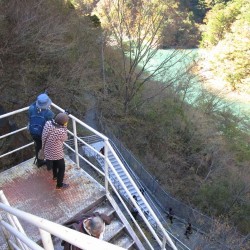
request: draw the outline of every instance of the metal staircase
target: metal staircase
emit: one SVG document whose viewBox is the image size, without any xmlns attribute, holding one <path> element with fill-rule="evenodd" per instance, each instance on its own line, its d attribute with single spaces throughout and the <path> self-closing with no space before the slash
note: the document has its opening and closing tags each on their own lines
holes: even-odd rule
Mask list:
<svg viewBox="0 0 250 250">
<path fill-rule="evenodd" d="M 157 216 L 163 223 L 165 220 L 155 204 L 154 203 L 149 195 L 140 182 L 137 177 L 130 168 L 126 161 L 121 154 L 114 143 L 110 141 L 111 144 L 116 153 L 119 157 L 119 159 L 116 158 L 113 153 L 109 152 L 107 156 L 110 163 L 114 168 L 119 177 L 127 188 L 122 187 L 121 183 L 116 176 L 113 171 L 109 171 L 109 177 L 111 181 L 117 189 L 122 197 L 131 205 L 130 209 L 133 205 L 130 198 L 127 192 L 128 190 L 132 197 L 136 196 L 136 202 L 142 212 L 147 219 L 151 226 L 157 230 L 157 223 L 151 215 L 148 209 L 146 204 L 141 197 L 143 194 L 143 196 L 154 211 Z M 96 151 L 90 150 L 81 143 L 78 144 L 83 147 L 83 155 L 89 157 L 94 157 L 98 161 L 100 169 L 104 172 L 105 170 L 105 162 L 104 158 L 100 156 L 101 155 L 95 152 L 101 152 L 101 148 L 103 148 L 104 144 L 103 140 L 95 136 L 89 136 L 85 137 L 80 138 L 91 145 Z M 174 240 L 178 245 L 179 249 L 189 249 L 186 245 L 181 242 L 174 234 L 171 229 L 167 226 L 165 230 Z M 136 190 L 133 184 L 135 181 L 140 191 Z M 72 146 L 74 141 L 70 140 L 66 143 Z M 158 234 L 163 235 L 159 230 Z M 129 176 L 133 177 L 133 181 L 129 177 Z M 123 166 L 127 166 L 125 170 Z"/>
<path fill-rule="evenodd" d="M 105 227 L 105 231 L 103 240 L 112 244 L 120 247 L 124 249 L 133 250 L 144 249 L 144 248 L 138 241 L 133 239 L 134 235 L 133 234 L 133 238 L 130 234 L 133 230 L 132 229 L 128 230 L 125 226 L 122 220 L 117 213 L 105 196 L 103 196 L 92 204 L 86 209 L 85 209 L 71 219 L 71 220 L 75 218 L 80 218 L 82 213 L 83 214 L 91 214 L 95 212 L 103 213 L 112 218 L 111 223 Z M 53 238 L 54 245 L 56 250 L 62 250 L 63 248 L 61 245 L 61 239 L 56 237 Z M 67 222 L 63 223 L 67 225 Z"/>
<path fill-rule="evenodd" d="M 152 216 L 150 216 L 150 215 L 147 208 L 145 204 L 138 194 L 138 193 L 135 189 L 131 181 L 128 177 L 127 173 L 125 173 L 123 168 L 121 166 L 116 157 L 110 152 L 108 154 L 108 158 L 110 162 L 125 185 L 129 191 L 132 196 L 136 195 L 137 199 L 137 203 L 140 208 L 148 219 L 151 225 L 156 225 L 156 223 Z M 86 141 L 92 145 L 93 149 L 94 147 L 97 151 L 101 151 L 100 150 L 104 145 L 103 141 L 98 141 L 101 140 L 97 137 L 93 136 L 88 136 L 90 137 L 80 138 Z M 128 201 L 129 201 L 129 197 L 124 188 L 122 188 L 114 173 L 110 171 L 109 176 L 113 183 L 119 190 L 120 194 Z M 92 155 L 87 149 L 87 152 L 83 150 L 84 154 L 88 156 L 88 157 L 93 156 L 96 158 L 99 163 L 102 170 L 104 171 L 105 169 L 105 163 L 104 159 L 94 152 L 93 153 Z M 144 195 L 144 198 L 147 194 L 144 191 L 143 187 L 139 187 L 141 191 L 140 193 Z M 119 151 L 115 148 L 115 145 L 112 146 L 115 150 L 118 155 Z M 72 141 L 68 141 L 67 143 L 68 145 L 72 145 Z M 158 216 L 162 216 L 159 213 Z M 153 207 L 153 204 L 149 204 L 152 205 Z M 82 145 L 81 142 L 80 145 Z"/>
<path fill-rule="evenodd" d="M 47 205 L 46 209 L 41 210 L 43 218 L 14 208 L 25 205 L 28 210 L 33 208 L 36 213 L 38 208 L 45 208 L 36 203 L 40 194 L 34 187 L 39 186 L 37 180 L 43 181 L 39 184 L 46 190 L 45 198 L 51 191 L 51 179 L 46 182 L 46 173 L 36 173 L 41 170 L 28 170 L 24 168 L 26 162 L 22 162 L 18 170 L 9 169 L 15 180 L 5 176 L 5 172 L 0 174 L 5 177 L 0 176 L 0 186 L 7 191 L 14 202 L 13 208 L 0 202 L 0 226 L 4 228 L 4 235 L 0 233 L 0 242 L 3 237 L 10 239 L 9 244 L 6 249 L 0 244 L 1 249 L 34 250 L 61 250 L 61 238 L 83 249 L 102 249 L 113 250 L 125 248 L 130 250 L 137 249 L 151 249 L 156 250 L 163 249 L 195 249 L 196 245 L 203 240 L 201 233 L 193 235 L 194 240 L 192 245 L 183 241 L 181 225 L 175 224 L 175 235 L 162 224 L 163 220 L 155 205 L 149 195 L 150 191 L 142 193 L 139 178 L 135 175 L 113 143 L 105 136 L 92 128 L 75 117 L 70 115 L 72 123 L 72 131 L 68 130 L 68 134 L 73 139 L 65 143 L 65 147 L 72 153 L 74 164 L 69 164 L 68 178 L 74 182 L 71 197 L 66 192 L 62 195 L 55 195 L 46 200 L 40 197 L 43 205 Z M 80 171 L 87 166 L 98 175 L 97 182 L 90 185 L 91 195 L 87 195 L 87 202 L 91 202 L 91 206 L 87 211 L 104 211 L 110 215 L 114 214 L 114 220 L 107 228 L 103 239 L 111 243 L 103 242 L 70 229 L 64 230 L 62 217 L 72 215 L 72 201 L 80 194 L 85 194 L 89 181 L 83 181 Z M 2 210 L 31 223 L 39 229 L 40 237 L 40 243 L 37 238 L 33 241 L 16 231 L 20 227 L 14 218 L 10 220 L 12 225 L 8 226 L 2 216 Z M 0 159 L 14 153 L 19 154 L 28 147 L 32 146 L 34 142 L 29 142 L 17 148 L 11 148 L 9 152 L 1 151 Z M 25 179 L 23 184 L 28 182 L 31 186 L 26 191 L 30 194 L 35 193 L 33 197 L 25 198 L 20 196 L 23 186 L 18 186 L 21 178 Z M 20 133 L 27 133 L 25 126 L 0 136 L 0 141 Z M 130 205 L 134 206 L 139 213 L 143 226 L 134 219 L 130 211 Z M 27 111 L 28 107 L 0 116 L 0 120 Z M 101 202 L 97 202 L 94 198 L 97 194 L 93 187 L 99 189 L 101 185 L 103 191 Z M 51 209 L 59 208 L 59 213 L 55 213 L 55 222 L 45 220 L 51 217 Z M 85 200 L 80 206 L 74 204 L 74 209 L 80 209 L 87 204 Z M 207 249 L 219 249 L 220 242 L 214 242 L 215 246 Z M 62 112 L 61 108 L 52 103 L 52 107 Z M 18 238 L 17 243 L 12 240 L 9 234 Z M 104 145 L 104 155 L 99 151 Z M 51 235 L 55 236 L 52 243 Z M 37 241 L 40 245 L 34 245 Z M 134 194 L 138 200 L 133 198 Z M 80 131 L 78 136 L 78 126 Z M 155 195 L 151 193 L 151 198 Z M 40 247 L 42 243 L 44 248 Z"/>
<path fill-rule="evenodd" d="M 55 223 L 45 219 L 20 210 L 15 208 L 11 207 L 4 194 L 3 191 L 0 191 L 0 208 L 1 210 L 0 223 L 3 233 L 0 237 L 1 249 L 4 250 L 51 250 L 53 249 L 58 250 L 63 250 L 63 246 L 61 244 L 62 240 L 66 241 L 82 249 L 88 250 L 97 249 L 115 250 L 124 249 L 134 250 L 143 249 L 145 248 L 137 247 L 134 241 L 126 230 L 119 218 L 115 214 L 111 224 L 106 226 L 103 240 L 99 240 L 93 237 L 81 233 L 74 230 Z M 115 211 L 109 205 L 109 208 L 105 202 L 97 207 L 93 207 L 93 211 L 102 211 L 109 215 Z M 32 225 L 34 231 L 36 226 L 40 233 L 40 238 L 34 238 L 34 235 L 26 234 L 27 226 Z M 22 225 L 19 220 L 19 219 L 21 219 Z M 96 202 L 92 204 L 96 204 Z"/>
<path fill-rule="evenodd" d="M 119 163 L 116 159 L 112 154 L 108 154 L 108 157 L 111 163 L 114 167 L 116 171 L 126 186 L 132 196 L 136 196 L 137 200 L 136 201 L 138 205 L 147 218 L 151 225 L 155 226 L 157 224 L 156 223 L 152 216 L 151 217 L 146 206 L 142 199 L 140 197 L 138 193 L 135 189 L 131 182 L 124 171 Z M 120 187 L 116 177 L 111 171 L 110 175 L 110 179 L 113 181 L 114 185 L 115 185 L 119 186 L 120 193 L 128 200 L 129 200 L 128 194 L 125 191 L 122 187 Z M 104 170 L 104 163 L 102 160 L 101 164 Z"/>
<path fill-rule="evenodd" d="M 89 208 L 88 210 L 84 210 L 84 213 L 91 213 L 96 212 L 103 213 L 107 215 L 112 218 L 111 224 L 110 225 L 106 225 L 105 230 L 104 239 L 102 240 L 109 242 L 113 244 L 129 250 L 138 249 L 138 248 L 135 243 L 135 241 L 131 236 L 121 219 L 119 217 L 116 211 L 112 206 L 105 196 L 104 196 L 92 207 L 94 208 Z"/>
<path fill-rule="evenodd" d="M 118 150 L 113 142 L 110 142 L 118 156 L 119 156 L 120 162 L 113 154 L 109 152 L 107 156 L 110 162 L 116 171 L 122 181 L 125 185 L 127 189 L 132 197 L 136 196 L 136 202 L 147 219 L 151 226 L 157 229 L 157 223 L 154 218 L 149 212 L 147 207 L 145 203 L 141 197 L 141 194 L 146 199 L 148 203 L 154 211 L 157 216 L 162 222 L 165 221 L 160 212 L 151 199 L 150 195 L 146 192 L 144 188 L 141 184 L 137 177 L 130 168 Z M 111 181 L 118 190 L 121 195 L 129 203 L 131 203 L 131 199 L 126 191 L 122 186 L 116 175 L 111 171 L 109 175 Z M 97 137 L 90 136 L 92 137 L 84 138 L 84 140 L 89 142 L 97 150 L 95 151 L 99 151 L 104 145 L 103 141 L 99 141 Z M 91 154 L 87 149 L 87 153 L 83 148 L 83 153 L 90 157 L 92 156 L 96 158 L 100 165 L 100 167 L 104 172 L 105 168 L 105 162 L 103 157 L 100 157 L 100 155 L 95 153 Z M 172 237 L 177 244 L 178 241 L 178 249 L 190 249 L 184 244 L 172 233 L 170 228 L 165 228 L 166 232 Z M 140 192 L 136 190 L 129 176 L 133 176 L 133 180 L 139 188 Z M 122 165 L 126 166 L 126 170 L 122 166 Z M 161 235 L 161 231 L 157 233 Z"/>
</svg>

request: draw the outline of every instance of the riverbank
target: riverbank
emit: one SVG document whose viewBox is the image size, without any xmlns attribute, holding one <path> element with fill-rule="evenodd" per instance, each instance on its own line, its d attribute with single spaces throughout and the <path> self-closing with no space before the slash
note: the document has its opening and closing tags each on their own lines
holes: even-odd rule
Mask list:
<svg viewBox="0 0 250 250">
<path fill-rule="evenodd" d="M 213 94 L 218 95 L 227 101 L 233 103 L 235 103 L 245 111 L 250 114 L 250 86 L 245 86 L 241 85 L 237 90 L 233 91 L 229 83 L 225 81 L 222 77 L 216 76 L 211 70 L 211 53 L 207 51 L 203 50 L 200 51 L 199 54 L 200 59 L 198 63 L 197 72 L 201 77 L 201 83 L 203 87 L 205 89 Z"/>
</svg>

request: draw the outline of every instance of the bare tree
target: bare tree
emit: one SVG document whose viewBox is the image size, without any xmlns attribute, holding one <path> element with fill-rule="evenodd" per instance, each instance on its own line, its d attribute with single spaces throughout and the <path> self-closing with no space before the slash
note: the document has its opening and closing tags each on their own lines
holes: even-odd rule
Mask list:
<svg viewBox="0 0 250 250">
<path fill-rule="evenodd" d="M 105 63 L 107 80 L 109 75 L 115 76 L 115 81 L 111 82 L 107 82 L 108 93 L 121 97 L 124 111 L 126 114 L 137 106 L 136 102 L 136 98 L 141 91 L 146 83 L 152 80 L 162 80 L 165 82 L 161 87 L 159 93 L 164 89 L 172 85 L 185 75 L 188 69 L 181 69 L 181 62 L 183 62 L 189 52 L 175 49 L 170 50 L 167 56 L 162 56 L 157 53 L 163 39 L 163 30 L 167 23 L 171 21 L 171 17 L 176 10 L 170 3 L 162 0 L 152 2 L 145 0 L 138 1 L 118 0 L 104 0 L 99 2 L 95 11 L 100 19 L 106 35 L 106 44 Z M 155 60 L 157 56 L 162 58 L 156 64 Z M 107 48 L 112 47 L 113 52 Z"/>
<path fill-rule="evenodd" d="M 250 246 L 249 237 L 248 235 L 244 236 L 239 234 L 236 229 L 237 228 L 232 227 L 224 218 L 222 223 L 222 221 L 217 219 L 218 220 L 214 220 L 210 230 L 205 236 L 204 234 L 204 239 L 200 245 L 201 249 L 218 249 L 229 250 L 238 249 L 245 250 L 249 249 Z"/>
</svg>

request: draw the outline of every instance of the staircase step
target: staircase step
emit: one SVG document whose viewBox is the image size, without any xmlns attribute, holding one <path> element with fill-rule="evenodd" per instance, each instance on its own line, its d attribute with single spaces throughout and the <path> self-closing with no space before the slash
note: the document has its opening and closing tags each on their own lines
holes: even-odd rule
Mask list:
<svg viewBox="0 0 250 250">
<path fill-rule="evenodd" d="M 130 184 L 131 186 L 131 183 L 129 179 L 127 178 L 124 180 L 123 180 L 126 186 Z"/>
<path fill-rule="evenodd" d="M 132 238 L 128 235 L 125 227 L 122 222 L 118 218 L 114 209 L 108 200 L 102 198 L 97 200 L 100 202 L 94 202 L 93 205 L 88 207 L 90 209 L 84 209 L 83 213 L 91 213 L 96 212 L 103 213 L 109 216 L 113 216 L 113 218 L 110 225 L 106 225 L 105 230 L 104 236 L 103 240 L 122 247 L 126 249 L 137 249 Z M 55 250 L 63 250 L 63 248 L 61 245 L 61 240 L 55 237 L 53 240 L 55 248 Z M 80 217 L 80 214 L 76 215 Z"/>
<path fill-rule="evenodd" d="M 126 176 L 122 168 L 120 167 L 116 169 L 117 172 L 120 176 L 120 174 L 124 174 Z"/>
<path fill-rule="evenodd" d="M 100 205 L 101 206 L 95 208 L 94 212 L 104 213 L 105 214 L 109 216 L 115 212 L 115 209 L 106 201 L 104 202 Z"/>
<path fill-rule="evenodd" d="M 111 163 L 116 170 L 117 170 L 121 169 L 120 165 L 116 160 L 115 158 L 112 162 L 111 160 Z"/>
<path fill-rule="evenodd" d="M 123 247 L 123 248 L 132 250 L 133 249 L 138 249 L 134 247 L 132 249 L 132 247 L 134 244 L 134 242 L 131 237 L 130 237 L 126 234 L 121 234 L 123 235 L 119 235 L 121 236 L 114 239 L 109 243 L 111 243 L 118 246 Z"/>
<path fill-rule="evenodd" d="M 115 218 L 116 219 L 113 219 L 110 225 L 106 225 L 105 229 L 104 238 L 105 241 L 109 241 L 113 238 L 120 232 L 124 229 L 124 225 L 119 220 Z"/>
<path fill-rule="evenodd" d="M 129 190 L 132 196 L 133 196 L 133 194 L 134 190 L 135 190 L 133 185 L 130 183 L 127 185 L 126 186 Z"/>
<path fill-rule="evenodd" d="M 117 172 L 121 179 L 123 180 L 127 178 L 126 174 L 122 171 L 118 172 Z"/>
<path fill-rule="evenodd" d="M 118 164 L 117 159 L 113 156 L 108 156 L 108 158 L 112 164 L 114 162 Z"/>
</svg>

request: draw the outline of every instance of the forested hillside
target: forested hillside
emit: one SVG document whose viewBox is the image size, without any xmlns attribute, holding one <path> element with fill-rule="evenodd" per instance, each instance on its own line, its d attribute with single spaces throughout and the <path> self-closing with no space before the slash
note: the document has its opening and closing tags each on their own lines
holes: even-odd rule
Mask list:
<svg viewBox="0 0 250 250">
<path fill-rule="evenodd" d="M 184 50 L 196 47 L 201 43 L 205 48 L 211 49 L 216 59 L 211 63 L 220 75 L 225 76 L 235 89 L 239 83 L 249 85 L 249 12 L 249 2 L 245 0 L 222 1 L 196 0 L 169 1 L 161 0 L 152 1 L 92 0 L 37 0 L 2 0 L 0 4 L 0 88 L 1 106 L 6 112 L 26 106 L 35 100 L 37 94 L 47 89 L 53 101 L 64 108 L 70 108 L 73 114 L 81 119 L 87 108 L 86 93 L 95 100 L 100 116 L 98 117 L 144 164 L 148 171 L 152 173 L 166 191 L 209 215 L 229 222 L 246 235 L 250 229 L 250 142 L 249 133 L 238 126 L 240 118 L 232 114 L 229 108 L 219 109 L 220 100 L 204 91 L 191 105 L 186 100 L 187 93 L 192 91 L 195 63 L 185 65 L 185 71 L 180 71 L 177 66 L 190 55 L 190 50 Z M 150 63 L 160 47 L 171 51 L 158 67 L 153 67 Z M 226 244 L 236 244 L 232 236 Z M 18 126 L 21 120 L 13 121 Z M 5 149 L 2 142 L 0 151 Z M 164 75 L 164 81 L 159 81 Z"/>
<path fill-rule="evenodd" d="M 34 101 L 37 94 L 47 89 L 52 97 L 54 102 L 65 108 L 70 106 L 75 112 L 81 103 L 81 115 L 84 111 L 84 105 L 80 99 L 81 93 L 87 89 L 91 82 L 98 83 L 101 69 L 100 62 L 100 53 L 101 49 L 99 45 L 100 29 L 91 19 L 90 17 L 78 12 L 70 2 L 57 0 L 53 1 L 36 1 L 32 0 L 24 1 L 12 0 L 10 1 L 1 1 L 0 10 L 0 36 L 1 56 L 0 65 L 1 83 L 0 87 L 1 97 L 1 104 L 7 112 L 8 111 L 25 106 Z"/>
<path fill-rule="evenodd" d="M 232 0 L 230 1 L 218 1 L 206 15 L 204 22 L 201 45 L 205 48 L 211 50 L 209 59 L 210 61 L 211 69 L 215 75 L 221 76 L 231 86 L 232 90 L 241 89 L 250 93 L 250 14 L 250 2 L 247 0 Z"/>
</svg>

